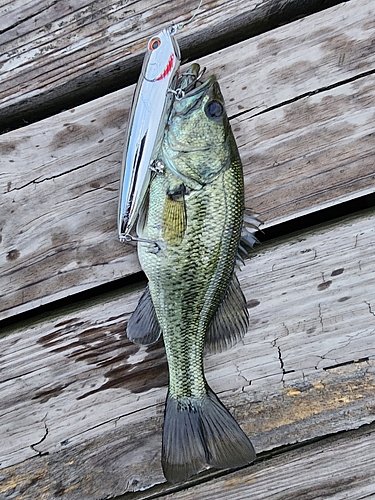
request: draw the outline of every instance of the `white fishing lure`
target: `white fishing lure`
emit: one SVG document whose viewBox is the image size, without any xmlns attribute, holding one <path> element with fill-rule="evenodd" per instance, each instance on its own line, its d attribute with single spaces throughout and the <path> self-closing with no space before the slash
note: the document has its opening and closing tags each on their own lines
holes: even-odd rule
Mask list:
<svg viewBox="0 0 375 500">
<path fill-rule="evenodd" d="M 130 233 L 134 226 L 145 199 L 150 180 L 152 167 L 158 153 L 163 136 L 165 127 L 175 95 L 181 58 L 179 47 L 174 37 L 177 30 L 177 26 L 172 26 L 163 30 L 149 40 L 146 53 L 141 72 L 136 88 L 131 108 L 127 135 L 122 166 L 118 215 L 118 233 L 120 241 L 130 241 L 135 238 Z"/>
</svg>

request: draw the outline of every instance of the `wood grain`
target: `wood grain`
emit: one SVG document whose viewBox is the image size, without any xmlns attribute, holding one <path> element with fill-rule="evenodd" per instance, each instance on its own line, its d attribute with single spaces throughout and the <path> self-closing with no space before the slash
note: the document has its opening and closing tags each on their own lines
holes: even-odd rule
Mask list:
<svg viewBox="0 0 375 500">
<path fill-rule="evenodd" d="M 170 23 L 185 23 L 197 8 L 199 2 L 194 0 L 187 3 L 154 1 L 151 7 L 149 2 L 144 0 L 134 1 L 83 0 L 42 2 L 38 0 L 12 1 L 6 0 L 0 7 L 1 26 L 0 33 L 0 64 L 2 68 L 0 83 L 0 130 L 10 126 L 24 126 L 25 121 L 34 120 L 104 94 L 135 82 L 139 71 L 145 45 L 149 38 Z M 222 47 L 323 8 L 336 4 L 340 0 L 275 0 L 255 1 L 212 0 L 203 2 L 195 21 L 178 36 L 185 58 L 209 53 Z"/>
<path fill-rule="evenodd" d="M 14 316 L 15 322 L 0 332 L 0 499 L 97 500 L 121 495 L 123 499 L 167 498 L 312 500 L 317 498 L 357 500 L 374 497 L 375 367 L 374 214 L 371 210 L 284 237 L 259 247 L 239 275 L 252 321 L 243 341 L 228 352 L 205 356 L 205 370 L 208 381 L 251 438 L 261 459 L 254 465 L 237 472 L 206 471 L 180 487 L 166 484 L 160 466 L 161 433 L 168 370 L 162 343 L 143 349 L 128 342 L 124 330 L 145 283 L 129 284 L 131 275 L 140 270 L 134 249 L 117 242 L 116 221 L 119 173 L 127 116 L 132 95 L 146 40 L 172 18 L 177 22 L 187 20 L 198 3 L 90 0 L 67 1 L 5 0 L 0 4 L 0 128 L 23 126 L 0 136 L 0 319 Z M 374 192 L 375 30 L 373 0 L 354 0 L 326 9 L 339 0 L 215 0 L 204 3 L 194 23 L 177 35 L 186 61 L 195 58 L 219 79 L 244 164 L 247 205 L 257 210 L 267 227 Z M 42 315 L 17 321 L 17 314 L 90 288 L 98 296 L 63 307 L 59 303 Z M 95 286 L 110 284 L 122 277 L 129 277 L 114 291 L 102 294 Z M 322 8 L 326 10 L 265 33 L 259 33 Z"/>
<path fill-rule="evenodd" d="M 43 493 L 45 500 L 63 494 L 65 499 L 94 499 L 143 489 L 164 481 L 160 466 L 161 427 L 166 384 L 166 363 L 162 346 L 140 348 L 129 343 L 123 334 L 126 322 L 142 291 L 138 286 L 85 303 L 9 332 L 0 341 L 1 380 L 0 385 L 0 434 L 5 438 L 0 442 L 1 488 L 7 498 L 38 498 Z M 255 254 L 239 275 L 248 303 L 252 323 L 243 342 L 229 351 L 207 357 L 205 363 L 207 379 L 252 439 L 259 452 L 349 429 L 354 429 L 374 421 L 375 393 L 374 287 L 375 271 L 373 252 L 375 241 L 375 218 L 372 212 L 289 237 L 283 242 L 266 245 Z"/>
<path fill-rule="evenodd" d="M 335 7 L 211 55 L 200 62 L 208 68 L 207 72 L 217 74 L 224 93 L 244 164 L 246 187 L 246 203 L 257 211 L 267 226 L 375 191 L 374 155 L 375 139 L 373 120 L 375 95 L 373 76 L 374 52 L 370 50 L 374 24 L 369 21 L 374 5 L 367 0 L 358 0 Z M 55 300 L 138 272 L 140 268 L 132 247 L 121 245 L 116 237 L 116 218 L 119 174 L 126 122 L 133 86 L 0 137 L 2 159 L 0 213 L 1 247 L 0 262 L 1 318 L 5 318 Z"/>
</svg>

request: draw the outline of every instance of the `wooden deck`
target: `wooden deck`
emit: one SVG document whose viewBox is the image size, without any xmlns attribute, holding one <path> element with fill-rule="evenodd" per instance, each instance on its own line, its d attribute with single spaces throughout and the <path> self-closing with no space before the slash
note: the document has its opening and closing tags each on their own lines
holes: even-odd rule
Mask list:
<svg viewBox="0 0 375 500">
<path fill-rule="evenodd" d="M 239 275 L 247 300 L 252 324 L 242 343 L 226 352 L 205 357 L 206 378 L 252 440 L 260 457 L 255 464 L 238 471 L 209 471 L 173 488 L 164 481 L 160 463 L 161 432 L 168 371 L 162 344 L 143 349 L 128 342 L 124 329 L 145 284 L 134 248 L 117 242 L 116 218 L 120 168 L 128 112 L 147 39 L 171 21 L 181 22 L 188 19 L 199 2 L 134 2 L 89 1 L 59 2 L 9 0 L 1 2 L 0 64 L 0 264 L 0 499 L 49 500 L 149 499 L 164 496 L 171 499 L 375 499 L 375 211 L 375 4 L 373 0 L 325 1 L 315 0 L 205 1 L 195 20 L 178 35 L 185 62 L 195 60 L 218 76 L 244 165 L 247 205 L 255 209 L 264 223 L 264 241 Z"/>
</svg>

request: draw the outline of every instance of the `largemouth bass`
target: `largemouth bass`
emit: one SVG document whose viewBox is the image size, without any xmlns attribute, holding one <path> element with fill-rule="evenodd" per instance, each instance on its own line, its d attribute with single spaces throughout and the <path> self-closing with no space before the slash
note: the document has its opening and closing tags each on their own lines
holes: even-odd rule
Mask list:
<svg viewBox="0 0 375 500">
<path fill-rule="evenodd" d="M 232 345 L 245 334 L 248 326 L 248 315 L 245 299 L 236 276 L 235 269 L 244 218 L 244 187 L 242 165 L 224 106 L 224 100 L 216 79 L 213 75 L 205 83 L 187 92 L 184 97 L 174 102 L 158 157 L 164 171 L 154 175 L 150 182 L 148 203 L 138 222 L 138 254 L 141 265 L 149 281 L 148 286 L 128 324 L 127 335 L 135 343 L 151 344 L 163 334 L 169 369 L 169 388 L 166 402 L 162 449 L 162 464 L 165 477 L 171 482 L 180 482 L 209 467 L 220 468 L 234 468 L 249 464 L 255 460 L 254 448 L 235 420 L 209 387 L 203 372 L 203 352 L 205 346 L 216 351 Z M 255 238 L 250 234 L 244 244 L 254 244 Z M 256 228 L 256 219 L 250 216 L 249 224 Z"/>
</svg>

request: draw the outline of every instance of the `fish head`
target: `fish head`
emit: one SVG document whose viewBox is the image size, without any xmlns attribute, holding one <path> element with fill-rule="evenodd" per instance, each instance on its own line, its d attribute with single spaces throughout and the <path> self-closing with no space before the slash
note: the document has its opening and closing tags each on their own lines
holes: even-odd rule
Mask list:
<svg viewBox="0 0 375 500">
<path fill-rule="evenodd" d="M 190 91 L 182 98 L 174 101 L 166 133 L 165 150 L 169 165 L 173 165 L 173 171 L 193 180 L 201 185 L 205 185 L 218 175 L 225 166 L 230 156 L 230 149 L 228 145 L 229 121 L 225 109 L 224 100 L 215 76 L 211 76 L 206 82 Z"/>
<path fill-rule="evenodd" d="M 213 75 L 205 82 L 184 95 L 184 97 L 175 101 L 172 112 L 171 117 L 172 126 L 176 135 L 183 142 L 187 143 L 193 141 L 197 147 L 204 147 L 210 144 L 212 140 L 221 141 L 225 140 L 226 135 L 225 130 L 228 121 L 225 109 L 224 100 L 219 85 L 215 76 Z M 193 134 L 193 130 L 196 130 L 197 134 Z"/>
</svg>

